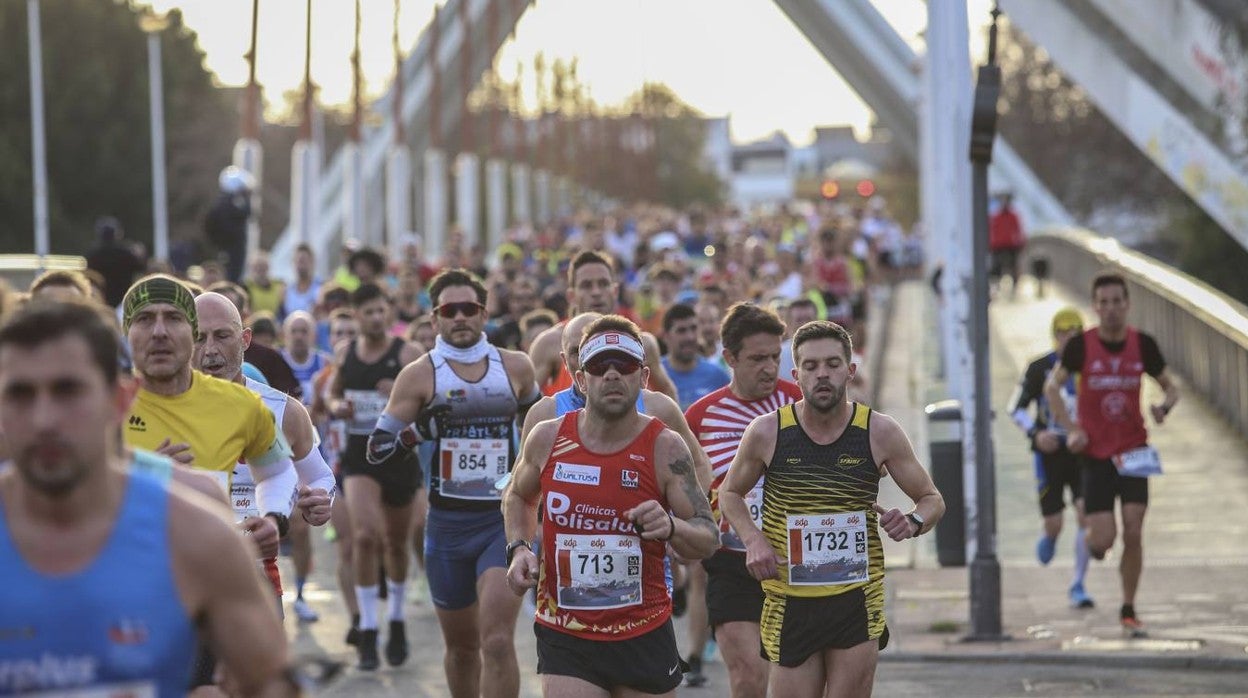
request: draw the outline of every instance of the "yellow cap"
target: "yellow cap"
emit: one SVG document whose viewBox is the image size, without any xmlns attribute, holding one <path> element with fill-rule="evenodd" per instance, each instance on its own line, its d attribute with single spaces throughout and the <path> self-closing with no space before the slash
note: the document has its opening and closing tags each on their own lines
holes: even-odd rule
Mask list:
<svg viewBox="0 0 1248 698">
<path fill-rule="evenodd" d="M 1052 320 L 1051 327 L 1053 333 L 1064 332 L 1072 330 L 1079 330 L 1083 329 L 1083 318 L 1079 311 L 1075 308 L 1068 306 L 1057 311 Z"/>
</svg>

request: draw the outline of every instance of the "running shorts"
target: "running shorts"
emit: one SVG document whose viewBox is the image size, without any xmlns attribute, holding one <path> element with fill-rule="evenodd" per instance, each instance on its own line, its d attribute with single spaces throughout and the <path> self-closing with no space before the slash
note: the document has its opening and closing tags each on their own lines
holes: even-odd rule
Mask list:
<svg viewBox="0 0 1248 698">
<path fill-rule="evenodd" d="M 882 580 L 837 595 L 818 597 L 801 597 L 766 594 L 760 626 L 762 645 L 761 657 L 789 668 L 799 666 L 814 654 L 829 649 L 848 649 L 868 641 L 876 640 L 881 651 L 887 646 L 888 633 L 883 610 L 883 585 Z"/>
<path fill-rule="evenodd" d="M 1148 478 L 1120 476 L 1112 460 L 1080 456 L 1082 468 L 1082 483 L 1086 513 L 1113 512 L 1116 498 L 1120 498 L 1123 503 L 1137 503 L 1147 506 L 1149 497 Z"/>
<path fill-rule="evenodd" d="M 684 672 L 688 668 L 681 658 L 670 618 L 659 627 L 642 635 L 619 641 L 588 640 L 535 623 L 538 674 L 569 676 L 589 682 L 609 692 L 618 687 L 624 687 L 647 694 L 662 694 L 672 691 L 681 684 Z"/>
<path fill-rule="evenodd" d="M 762 612 L 764 596 L 760 582 L 752 577 L 745 566 L 745 554 L 737 552 L 721 550 L 701 562 L 707 574 L 706 601 L 709 625 L 713 628 L 729 622 L 759 622 Z"/>
<path fill-rule="evenodd" d="M 433 603 L 438 608 L 446 610 L 460 610 L 477 602 L 477 581 L 487 569 L 495 567 L 506 569 L 506 538 L 501 511 L 482 512 L 454 511 L 431 508 L 426 522 L 424 543 L 426 574 Z"/>
<path fill-rule="evenodd" d="M 1062 512 L 1065 506 L 1064 494 L 1066 489 L 1070 490 L 1072 502 L 1082 497 L 1082 471 L 1078 457 L 1064 448 L 1052 454 L 1034 453 L 1037 487 L 1041 512 L 1044 517 Z"/>
</svg>

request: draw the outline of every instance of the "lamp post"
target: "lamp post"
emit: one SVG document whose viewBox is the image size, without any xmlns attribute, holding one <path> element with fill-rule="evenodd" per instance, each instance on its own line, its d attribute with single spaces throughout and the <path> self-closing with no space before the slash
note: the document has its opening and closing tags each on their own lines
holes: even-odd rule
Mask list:
<svg viewBox="0 0 1248 698">
<path fill-rule="evenodd" d="M 40 7 L 39 0 L 28 0 L 28 33 L 31 104 L 32 155 L 34 202 L 35 252 L 42 260 L 50 251 L 45 133 L 42 64 Z"/>
<path fill-rule="evenodd" d="M 168 23 L 167 17 L 162 13 L 149 12 L 140 19 L 140 26 L 147 36 L 148 51 L 150 118 L 153 213 L 153 257 L 162 262 L 168 259 L 168 221 L 166 175 L 161 36 Z"/>
</svg>

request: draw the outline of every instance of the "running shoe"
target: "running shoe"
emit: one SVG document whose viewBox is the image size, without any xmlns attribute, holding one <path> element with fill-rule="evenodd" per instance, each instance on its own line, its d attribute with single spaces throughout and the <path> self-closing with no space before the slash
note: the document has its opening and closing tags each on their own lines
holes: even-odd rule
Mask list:
<svg viewBox="0 0 1248 698">
<path fill-rule="evenodd" d="M 1072 585 L 1069 591 L 1069 597 L 1072 608 L 1087 609 L 1094 608 L 1095 604 L 1092 598 L 1086 592 L 1082 583 L 1077 583 Z"/>
<path fill-rule="evenodd" d="M 352 623 L 344 641 L 348 646 L 357 646 L 359 638 L 359 628 L 360 616 L 357 614 L 352 614 Z"/>
<path fill-rule="evenodd" d="M 391 666 L 401 666 L 408 657 L 408 645 L 406 637 L 404 621 L 389 621 L 389 634 L 385 649 L 386 662 Z"/>
<path fill-rule="evenodd" d="M 687 660 L 689 668 L 684 675 L 685 686 L 693 688 L 702 686 L 708 681 L 702 670 L 702 660 L 700 656 L 691 655 Z"/>
<path fill-rule="evenodd" d="M 1129 638 L 1143 638 L 1148 636 L 1144 625 L 1136 616 L 1133 606 L 1123 604 L 1120 614 L 1120 620 L 1124 634 Z"/>
<path fill-rule="evenodd" d="M 411 581 L 409 588 L 409 603 L 416 605 L 422 605 L 429 600 L 429 593 L 427 581 L 423 575 L 416 575 Z"/>
<path fill-rule="evenodd" d="M 381 665 L 378 653 L 378 631 L 375 629 L 359 630 L 358 642 L 356 646 L 358 655 L 358 669 L 365 671 L 374 671 Z"/>
<path fill-rule="evenodd" d="M 1041 535 L 1037 542 L 1036 553 L 1039 560 L 1042 565 L 1048 565 L 1054 557 L 1056 548 L 1056 539 Z"/>
<path fill-rule="evenodd" d="M 300 623 L 313 623 L 319 621 L 319 616 L 315 610 L 302 598 L 296 598 L 292 605 L 295 615 Z"/>
<path fill-rule="evenodd" d="M 718 660 L 718 649 L 716 641 L 713 639 L 709 639 L 705 645 L 702 657 L 704 663 L 712 663 Z"/>
</svg>

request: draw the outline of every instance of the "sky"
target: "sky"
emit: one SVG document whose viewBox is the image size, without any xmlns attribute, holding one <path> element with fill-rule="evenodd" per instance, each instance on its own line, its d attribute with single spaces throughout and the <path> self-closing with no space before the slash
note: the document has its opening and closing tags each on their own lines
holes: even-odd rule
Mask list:
<svg viewBox="0 0 1248 698">
<path fill-rule="evenodd" d="M 799 145 L 812 141 L 814 126 L 850 124 L 862 138 L 868 134 L 872 113 L 776 5 L 766 0 L 539 0 L 521 17 L 514 40 L 505 43 L 497 58 L 500 75 L 513 80 L 519 63 L 525 64 L 526 103 L 534 104 L 533 57 L 541 51 L 548 59 L 579 57 L 578 74 L 598 104 L 618 104 L 647 81 L 667 83 L 681 99 L 708 116 L 731 116 L 732 137 L 740 143 L 765 137 L 779 130 Z M 247 79 L 246 51 L 251 27 L 251 0 L 147 0 L 158 12 L 180 7 L 187 25 L 197 32 L 209 68 L 224 85 L 242 85 Z M 282 105 L 282 93 L 300 88 L 303 78 L 305 2 L 298 0 L 261 0 L 259 4 L 257 74 L 271 104 Z M 354 0 L 313 0 L 312 73 L 325 103 L 340 104 L 349 101 Z M 367 94 L 379 95 L 395 72 L 391 46 L 394 0 L 362 0 L 361 59 Z M 920 49 L 927 6 L 923 0 L 871 0 L 907 42 Z M 436 0 L 400 0 L 400 45 L 408 52 L 430 20 Z M 990 0 L 968 0 L 972 28 L 986 20 Z M 972 46 L 984 43 L 981 32 L 971 31 Z"/>
</svg>

